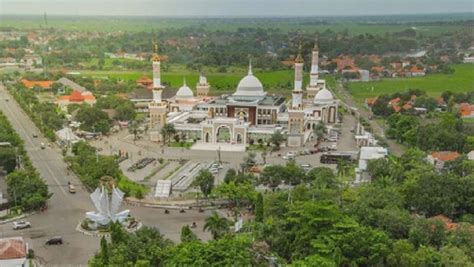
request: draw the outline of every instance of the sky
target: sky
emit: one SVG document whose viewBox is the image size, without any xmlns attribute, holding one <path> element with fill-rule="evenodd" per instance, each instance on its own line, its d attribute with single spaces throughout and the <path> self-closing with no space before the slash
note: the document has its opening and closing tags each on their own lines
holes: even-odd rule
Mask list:
<svg viewBox="0 0 474 267">
<path fill-rule="evenodd" d="M 45 12 L 49 15 L 115 15 L 138 16 L 207 17 L 240 17 L 285 16 L 310 16 L 361 15 L 413 14 L 421 14 L 473 12 L 474 0 L 0 0 L 0 14 L 41 14 Z"/>
</svg>

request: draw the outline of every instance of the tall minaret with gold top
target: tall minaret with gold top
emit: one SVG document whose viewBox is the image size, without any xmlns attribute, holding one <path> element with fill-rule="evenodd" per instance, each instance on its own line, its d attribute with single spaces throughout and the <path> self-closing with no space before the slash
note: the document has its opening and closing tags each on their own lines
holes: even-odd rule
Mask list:
<svg viewBox="0 0 474 267">
<path fill-rule="evenodd" d="M 149 118 L 150 140 L 153 141 L 161 141 L 162 137 L 160 131 L 161 127 L 166 123 L 167 112 L 167 108 L 166 103 L 162 102 L 162 92 L 164 87 L 161 83 L 161 72 L 160 68 L 161 62 L 161 58 L 158 54 L 158 45 L 154 40 L 153 44 L 154 48 L 154 53 L 152 57 L 153 77 L 153 100 L 148 104 L 149 112 Z"/>
<path fill-rule="evenodd" d="M 294 88 L 292 92 L 292 99 L 291 106 L 288 110 L 288 124 L 287 147 L 300 147 L 304 142 L 304 134 L 305 114 L 303 108 L 303 92 L 302 88 L 303 78 L 303 66 L 304 62 L 301 53 L 301 45 L 300 43 L 299 51 L 294 63 L 295 71 L 295 75 Z"/>
<path fill-rule="evenodd" d="M 314 44 L 314 47 L 312 51 L 311 71 L 310 72 L 310 82 L 306 89 L 307 93 L 307 98 L 311 100 L 313 100 L 317 92 L 321 89 L 319 83 L 318 85 L 319 73 L 319 54 L 318 41 L 316 40 Z"/>
<path fill-rule="evenodd" d="M 301 45 L 300 43 L 299 51 L 294 64 L 295 71 L 294 84 L 294 88 L 292 92 L 292 104 L 291 108 L 294 109 L 302 109 L 303 101 L 303 92 L 302 88 L 303 78 L 303 67 L 304 61 L 301 55 Z"/>
</svg>

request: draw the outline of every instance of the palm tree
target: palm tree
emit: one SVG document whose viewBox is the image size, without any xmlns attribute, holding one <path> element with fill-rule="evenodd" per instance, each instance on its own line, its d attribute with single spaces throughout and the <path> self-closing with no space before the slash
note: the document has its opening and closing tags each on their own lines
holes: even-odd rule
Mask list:
<svg viewBox="0 0 474 267">
<path fill-rule="evenodd" d="M 163 138 L 163 144 L 166 144 L 166 141 L 169 140 L 172 135 L 176 134 L 176 130 L 173 124 L 165 123 L 167 124 L 164 124 L 160 132 Z"/>
<path fill-rule="evenodd" d="M 326 132 L 326 127 L 324 123 L 322 122 L 321 122 L 317 124 L 314 129 L 313 132 L 317 139 L 317 145 L 319 145 L 321 141 L 322 141 L 324 136 Z"/>
<path fill-rule="evenodd" d="M 230 221 L 226 218 L 224 217 L 220 217 L 217 212 L 214 211 L 213 214 L 205 219 L 205 224 L 203 228 L 204 231 L 208 231 L 212 233 L 213 239 L 217 239 L 229 232 L 229 225 Z"/>
</svg>

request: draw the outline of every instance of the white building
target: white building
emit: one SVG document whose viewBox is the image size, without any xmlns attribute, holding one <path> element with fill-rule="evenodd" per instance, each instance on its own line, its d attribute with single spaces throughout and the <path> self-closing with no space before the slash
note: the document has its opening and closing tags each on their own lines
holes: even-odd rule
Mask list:
<svg viewBox="0 0 474 267">
<path fill-rule="evenodd" d="M 368 163 L 369 161 L 386 157 L 388 153 L 387 149 L 379 146 L 374 146 L 372 147 L 361 147 L 360 150 L 358 165 L 359 166 L 355 168 L 356 174 L 355 184 L 359 184 L 363 182 L 366 182 L 370 180 L 370 176 L 368 175 L 367 170 Z"/>
</svg>

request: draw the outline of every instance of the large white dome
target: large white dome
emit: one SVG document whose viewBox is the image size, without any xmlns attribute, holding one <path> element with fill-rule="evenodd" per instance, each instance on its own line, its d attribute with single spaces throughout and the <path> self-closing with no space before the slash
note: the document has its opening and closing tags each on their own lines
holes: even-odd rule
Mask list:
<svg viewBox="0 0 474 267">
<path fill-rule="evenodd" d="M 184 83 L 185 84 L 181 87 L 179 89 L 176 94 L 176 99 L 179 100 L 186 100 L 194 98 L 194 95 L 191 89 Z"/>
<path fill-rule="evenodd" d="M 260 82 L 258 78 L 254 76 L 252 72 L 251 66 L 250 64 L 248 75 L 241 79 L 234 94 L 236 96 L 265 96 L 265 92 L 264 92 L 262 83 Z"/>
<path fill-rule="evenodd" d="M 315 95 L 314 100 L 315 103 L 321 103 L 328 102 L 334 100 L 334 98 L 332 94 L 328 89 L 324 88 L 321 90 Z"/>
</svg>

